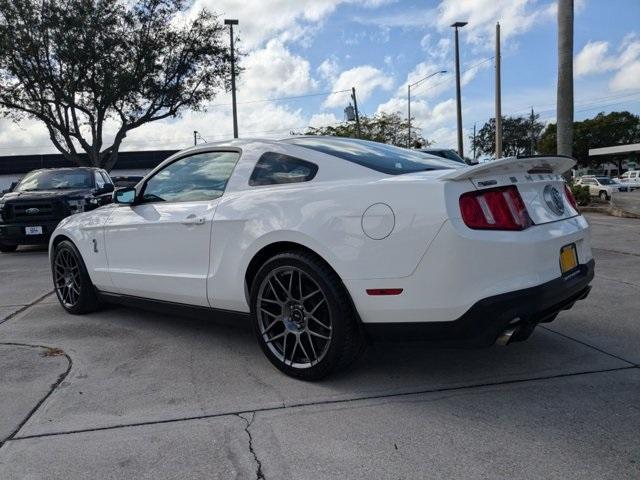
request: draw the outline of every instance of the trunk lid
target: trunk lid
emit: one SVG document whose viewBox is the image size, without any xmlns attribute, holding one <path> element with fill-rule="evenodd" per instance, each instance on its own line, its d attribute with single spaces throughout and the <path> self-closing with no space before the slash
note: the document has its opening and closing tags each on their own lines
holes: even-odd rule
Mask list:
<svg viewBox="0 0 640 480">
<path fill-rule="evenodd" d="M 493 161 L 453 171 L 442 176 L 441 179 L 456 181 L 469 181 L 478 190 L 488 189 L 514 185 L 516 186 L 525 204 L 530 217 L 535 224 L 543 224 L 570 218 L 580 214 L 570 203 L 565 192 L 565 182 L 562 174 L 576 164 L 574 160 L 568 157 L 546 157 L 509 158 Z"/>
</svg>

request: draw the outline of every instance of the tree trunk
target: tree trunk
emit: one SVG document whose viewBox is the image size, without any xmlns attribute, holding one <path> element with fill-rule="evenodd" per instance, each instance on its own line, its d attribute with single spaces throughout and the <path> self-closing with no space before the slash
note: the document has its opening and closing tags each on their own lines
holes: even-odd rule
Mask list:
<svg viewBox="0 0 640 480">
<path fill-rule="evenodd" d="M 574 6 L 573 0 L 558 0 L 558 71 L 557 94 L 557 154 L 572 156 L 573 132 L 573 28 Z"/>
<path fill-rule="evenodd" d="M 100 167 L 103 168 L 109 172 L 111 171 L 118 159 L 118 150 L 113 150 L 107 157 L 103 159 L 102 164 Z"/>
</svg>

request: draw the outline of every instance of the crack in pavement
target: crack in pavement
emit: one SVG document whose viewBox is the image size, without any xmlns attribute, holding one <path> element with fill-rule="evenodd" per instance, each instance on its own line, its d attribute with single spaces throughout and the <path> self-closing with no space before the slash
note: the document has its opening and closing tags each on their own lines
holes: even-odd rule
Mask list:
<svg viewBox="0 0 640 480">
<path fill-rule="evenodd" d="M 635 283 L 617 279 L 598 274 L 594 275 L 598 278 L 604 279 L 610 281 L 616 282 L 635 287 L 640 287 L 640 285 Z"/>
<path fill-rule="evenodd" d="M 53 352 L 64 355 L 68 363 L 67 368 L 63 373 L 59 375 L 57 379 L 50 387 L 49 391 L 40 400 L 28 413 L 8 437 L 4 439 L 0 439 L 0 449 L 9 441 L 13 440 L 22 428 L 65 379 L 68 375 L 72 367 L 73 363 L 71 357 L 65 352 L 59 348 L 42 345 L 27 344 L 14 342 L 0 342 L 0 345 L 15 346 L 44 349 L 48 352 Z"/>
<path fill-rule="evenodd" d="M 253 455 L 256 465 L 256 480 L 265 480 L 264 474 L 262 470 L 262 463 L 259 459 L 254 449 L 253 442 L 253 438 L 251 433 L 249 429 L 255 419 L 256 413 L 255 411 L 247 412 L 247 413 L 251 413 L 251 418 L 249 419 L 245 417 L 246 413 L 241 413 L 236 415 L 243 420 L 246 424 L 244 431 L 245 431 L 248 437 L 249 441 L 249 452 Z"/>
<path fill-rule="evenodd" d="M 601 248 L 592 247 L 592 251 L 600 251 L 617 254 L 624 255 L 632 256 L 636 257 L 640 257 L 640 254 L 633 253 L 629 252 L 625 252 L 616 250 L 613 250 Z"/>
<path fill-rule="evenodd" d="M 640 367 L 640 365 L 634 362 L 621 357 L 617 355 L 613 354 L 593 345 L 557 331 L 550 328 L 546 326 L 539 325 L 539 327 L 552 333 L 560 336 L 569 340 L 595 350 L 603 354 L 607 355 L 611 357 L 629 364 L 634 367 Z"/>
<path fill-rule="evenodd" d="M 529 382 L 549 380 L 595 374 L 637 369 L 640 365 L 632 364 L 628 366 L 596 370 L 589 370 L 577 372 L 508 380 L 450 387 L 443 387 L 405 392 L 394 392 L 371 395 L 365 395 L 348 399 L 301 402 L 289 405 L 260 408 L 249 410 L 242 410 L 222 412 L 213 414 L 139 422 L 98 427 L 20 436 L 16 436 L 6 441 L 18 441 L 31 439 L 119 429 L 126 428 L 199 420 L 258 413 L 300 408 L 311 406 L 328 405 L 336 405 L 371 400 L 393 398 L 399 398 L 431 393 L 462 391 L 485 387 L 520 384 Z"/>
<path fill-rule="evenodd" d="M 52 290 L 39 297 L 15 311 L 3 318 L 0 318 L 0 326 L 33 306 L 37 305 L 41 302 L 47 297 L 53 293 L 53 290 Z"/>
</svg>

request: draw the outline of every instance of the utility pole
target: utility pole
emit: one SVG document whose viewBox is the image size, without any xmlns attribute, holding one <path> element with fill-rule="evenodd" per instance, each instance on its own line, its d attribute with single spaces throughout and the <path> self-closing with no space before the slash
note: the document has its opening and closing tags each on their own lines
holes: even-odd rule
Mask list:
<svg viewBox="0 0 640 480">
<path fill-rule="evenodd" d="M 408 102 L 407 114 L 408 124 L 408 133 L 407 144 L 407 148 L 411 148 L 411 110 L 410 106 L 411 100 L 411 85 L 409 84 L 407 85 L 408 89 L 408 94 L 407 98 Z"/>
<path fill-rule="evenodd" d="M 233 128 L 234 138 L 238 138 L 237 106 L 236 101 L 235 65 L 234 39 L 233 30 L 233 25 L 238 25 L 239 21 L 236 19 L 225 19 L 224 22 L 225 25 L 229 25 L 230 33 L 230 43 L 231 65 L 231 78 L 232 100 Z"/>
<path fill-rule="evenodd" d="M 557 95 L 557 154 L 572 156 L 573 136 L 574 99 L 573 94 L 573 36 L 574 4 L 573 0 L 559 0 L 557 9 L 558 33 L 558 72 Z"/>
<path fill-rule="evenodd" d="M 473 162 L 475 162 L 476 158 L 476 124 L 474 121 L 473 132 Z"/>
<path fill-rule="evenodd" d="M 198 132 L 197 131 L 193 131 L 194 142 L 194 146 L 197 146 L 197 136 Z"/>
<path fill-rule="evenodd" d="M 458 151 L 460 157 L 464 158 L 463 145 L 462 120 L 461 98 L 460 75 L 459 45 L 459 40 L 458 29 L 467 25 L 467 22 L 456 22 L 450 26 L 455 29 L 455 56 L 456 78 L 456 88 L 457 110 L 457 129 Z"/>
<path fill-rule="evenodd" d="M 352 92 L 351 96 L 354 104 L 355 115 L 356 127 L 356 131 L 357 139 L 361 137 L 359 114 L 357 102 L 356 93 L 355 87 L 352 87 Z"/>
<path fill-rule="evenodd" d="M 531 129 L 531 139 L 530 153 L 531 155 L 535 155 L 536 149 L 535 126 L 535 116 L 533 106 L 531 109 L 530 121 L 531 123 L 530 127 Z"/>
<path fill-rule="evenodd" d="M 500 24 L 496 22 L 496 34 L 495 57 L 495 135 L 495 147 L 496 145 L 495 153 L 496 159 L 502 158 L 502 129 L 501 106 L 501 63 L 500 40 Z"/>
</svg>

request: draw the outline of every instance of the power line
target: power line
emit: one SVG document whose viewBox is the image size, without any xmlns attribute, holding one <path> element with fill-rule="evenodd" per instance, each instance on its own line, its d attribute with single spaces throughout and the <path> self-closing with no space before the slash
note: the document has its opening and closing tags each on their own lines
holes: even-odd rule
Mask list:
<svg viewBox="0 0 640 480">
<path fill-rule="evenodd" d="M 283 97 L 270 98 L 268 99 L 254 100 L 242 102 L 237 102 L 237 105 L 246 104 L 265 103 L 272 102 L 276 102 L 286 100 L 298 99 L 311 97 L 324 96 L 335 94 L 351 92 L 351 89 L 344 90 L 325 92 L 293 96 Z M 217 107 L 232 106 L 231 102 L 226 104 L 210 104 L 205 106 L 215 108 Z"/>
<path fill-rule="evenodd" d="M 496 57 L 492 56 L 486 58 L 479 62 L 461 71 L 461 75 L 478 67 L 494 59 Z M 448 82 L 450 80 L 446 79 L 434 84 L 424 90 L 430 90 L 435 88 L 438 86 Z"/>
</svg>

